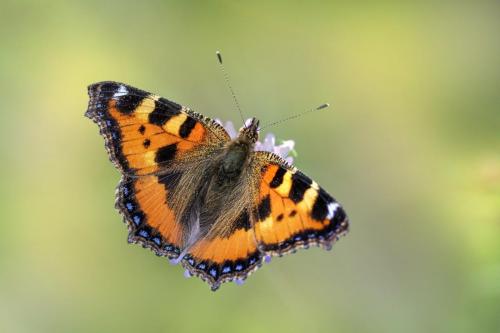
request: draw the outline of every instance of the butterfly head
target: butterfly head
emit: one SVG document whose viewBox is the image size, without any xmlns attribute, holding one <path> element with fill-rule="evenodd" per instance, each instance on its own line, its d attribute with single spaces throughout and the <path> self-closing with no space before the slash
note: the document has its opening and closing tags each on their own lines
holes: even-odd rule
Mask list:
<svg viewBox="0 0 500 333">
<path fill-rule="evenodd" d="M 258 141 L 259 129 L 259 120 L 255 118 L 252 118 L 247 120 L 242 128 L 240 128 L 238 138 L 241 140 L 248 141 L 252 143 L 253 144 L 257 142 Z"/>
</svg>

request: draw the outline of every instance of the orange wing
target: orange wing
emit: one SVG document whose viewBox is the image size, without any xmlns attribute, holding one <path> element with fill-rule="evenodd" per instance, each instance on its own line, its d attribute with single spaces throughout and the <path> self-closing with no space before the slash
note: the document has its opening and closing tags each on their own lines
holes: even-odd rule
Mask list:
<svg viewBox="0 0 500 333">
<path fill-rule="evenodd" d="M 138 243 L 152 250 L 158 255 L 166 256 L 170 258 L 177 258 L 181 252 L 183 245 L 183 226 L 176 222 L 175 213 L 167 203 L 166 199 L 169 192 L 175 185 L 177 174 L 173 173 L 160 176 L 153 175 L 149 175 L 136 178 L 123 178 L 120 183 L 117 189 L 117 194 L 116 207 L 124 217 L 129 229 L 129 234 L 128 239 L 130 243 Z"/>
<path fill-rule="evenodd" d="M 259 193 L 259 203 L 257 207 L 257 221 L 254 226 L 256 237 L 259 247 L 264 253 L 274 255 L 282 255 L 300 248 L 316 245 L 329 249 L 333 242 L 348 231 L 349 223 L 345 212 L 338 202 L 316 183 L 295 168 L 288 166 L 286 162 L 276 155 L 266 152 L 256 152 L 261 163 L 261 178 Z"/>
<path fill-rule="evenodd" d="M 249 212 L 245 210 L 236 221 L 232 221 L 227 225 L 231 227 L 231 231 L 226 235 L 218 235 L 215 237 L 210 237 L 202 238 L 194 243 L 194 245 L 188 249 L 188 253 L 184 258 L 182 262 L 184 267 L 193 275 L 198 276 L 211 285 L 212 290 L 216 290 L 222 282 L 237 280 L 244 280 L 249 274 L 257 269 L 262 263 L 262 253 L 259 251 L 251 221 Z"/>
<path fill-rule="evenodd" d="M 206 148 L 219 146 L 230 139 L 224 129 L 214 121 L 169 100 L 121 83 L 113 82 L 102 82 L 89 86 L 90 103 L 86 115 L 98 124 L 111 160 L 123 175 L 117 191 L 116 206 L 124 217 L 129 229 L 129 241 L 151 248 L 156 254 L 177 258 L 183 246 L 183 228 L 171 207 L 169 207 L 167 197 L 175 188 L 180 176 L 178 167 L 174 168 L 187 159 L 203 158 Z"/>
<path fill-rule="evenodd" d="M 122 173 L 128 175 L 145 175 L 155 173 L 168 167 L 174 162 L 180 163 L 184 158 L 193 157 L 202 145 L 220 145 L 230 138 L 222 127 L 214 121 L 169 100 L 117 82 L 102 82 L 89 86 L 90 103 L 86 115 L 99 125 L 101 133 L 105 139 L 107 149 L 111 160 Z"/>
</svg>

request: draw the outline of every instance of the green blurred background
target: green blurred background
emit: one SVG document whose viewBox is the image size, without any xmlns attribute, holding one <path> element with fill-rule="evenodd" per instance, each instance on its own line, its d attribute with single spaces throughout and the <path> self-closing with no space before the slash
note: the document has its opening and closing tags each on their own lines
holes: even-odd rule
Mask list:
<svg viewBox="0 0 500 333">
<path fill-rule="evenodd" d="M 51 1 L 0 1 L 0 145 L 1 149 L 0 224 L 0 332 L 202 332 L 498 332 L 500 328 L 500 7 L 498 2 L 432 2 L 405 4 L 398 2 L 325 2 L 151 1 Z M 122 81 L 182 103 L 210 117 L 240 121 L 215 59 L 215 51 L 220 48 L 245 114 L 269 123 L 328 101 L 334 107 L 270 129 L 281 139 L 296 139 L 296 165 L 331 192 L 345 207 L 352 222 L 351 232 L 328 253 L 315 248 L 272 261 L 249 278 L 243 287 L 227 284 L 214 294 L 199 279 L 184 279 L 181 269 L 139 247 L 126 244 L 126 228 L 114 208 L 114 189 L 120 176 L 109 162 L 97 126 L 83 116 L 88 102 L 86 86 L 101 80 Z"/>
</svg>

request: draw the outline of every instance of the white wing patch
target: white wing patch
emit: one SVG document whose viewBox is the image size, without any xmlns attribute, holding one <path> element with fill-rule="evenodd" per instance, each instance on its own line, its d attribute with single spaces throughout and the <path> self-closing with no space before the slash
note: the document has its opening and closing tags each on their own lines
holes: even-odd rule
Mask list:
<svg viewBox="0 0 500 333">
<path fill-rule="evenodd" d="M 328 220 L 332 219 L 335 213 L 335 212 L 340 205 L 338 203 L 334 202 L 327 204 L 328 213 L 326 217 Z"/>
<path fill-rule="evenodd" d="M 121 85 L 117 91 L 113 96 L 114 98 L 119 97 L 124 96 L 128 94 L 128 91 L 126 87 L 122 85 Z"/>
</svg>

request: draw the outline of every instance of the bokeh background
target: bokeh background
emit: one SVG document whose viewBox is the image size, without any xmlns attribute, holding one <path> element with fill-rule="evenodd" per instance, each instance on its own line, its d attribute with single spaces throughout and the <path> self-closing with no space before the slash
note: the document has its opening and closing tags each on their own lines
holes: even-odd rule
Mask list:
<svg viewBox="0 0 500 333">
<path fill-rule="evenodd" d="M 498 332 L 500 328 L 500 76 L 500 5 L 495 1 L 401 3 L 397 2 L 333 2 L 148 1 L 0 1 L 0 332 L 8 332 L 326 332 Z M 169 98 L 210 116 L 238 122 L 239 118 L 214 56 L 220 48 L 245 114 L 269 123 L 329 101 L 333 107 L 269 129 L 280 138 L 296 140 L 296 165 L 331 192 L 345 207 L 352 222 L 351 232 L 329 252 L 314 248 L 274 260 L 249 278 L 244 286 L 229 284 L 214 293 L 198 279 L 184 279 L 182 269 L 140 247 L 126 244 L 126 228 L 114 208 L 114 189 L 120 177 L 109 161 L 96 126 L 83 116 L 87 106 L 86 85 L 103 80 L 122 81 Z"/>
</svg>

